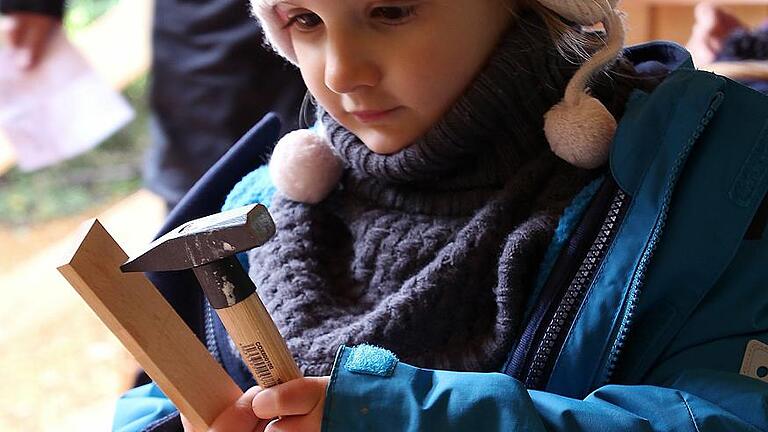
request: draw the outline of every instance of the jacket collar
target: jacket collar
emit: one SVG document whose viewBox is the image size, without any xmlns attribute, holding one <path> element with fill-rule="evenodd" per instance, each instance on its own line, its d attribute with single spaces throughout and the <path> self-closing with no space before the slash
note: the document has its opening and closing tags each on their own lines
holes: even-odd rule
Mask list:
<svg viewBox="0 0 768 432">
<path fill-rule="evenodd" d="M 680 45 L 673 42 L 663 41 L 655 41 L 627 47 L 624 52 L 624 55 L 635 67 L 638 72 L 646 76 L 665 76 L 676 70 L 683 68 L 694 69 L 694 64 L 691 55 L 685 48 Z"/>
</svg>

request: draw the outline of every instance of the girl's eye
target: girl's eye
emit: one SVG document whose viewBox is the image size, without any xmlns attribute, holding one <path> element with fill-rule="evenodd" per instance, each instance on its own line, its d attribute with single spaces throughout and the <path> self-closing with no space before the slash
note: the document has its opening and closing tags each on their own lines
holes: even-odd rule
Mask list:
<svg viewBox="0 0 768 432">
<path fill-rule="evenodd" d="M 371 16 L 374 18 L 380 19 L 391 24 L 398 24 L 407 20 L 414 15 L 416 7 L 412 5 L 410 6 L 383 6 L 374 8 L 371 12 Z"/>
<path fill-rule="evenodd" d="M 296 27 L 302 31 L 309 31 L 322 24 L 322 20 L 316 13 L 300 13 L 289 17 L 288 21 L 283 28 L 288 28 L 292 26 Z"/>
</svg>

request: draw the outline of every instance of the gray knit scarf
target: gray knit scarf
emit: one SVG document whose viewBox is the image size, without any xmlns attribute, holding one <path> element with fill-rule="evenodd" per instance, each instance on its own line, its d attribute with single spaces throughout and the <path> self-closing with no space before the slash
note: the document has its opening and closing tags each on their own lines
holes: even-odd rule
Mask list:
<svg viewBox="0 0 768 432">
<path fill-rule="evenodd" d="M 391 349 L 404 361 L 418 366 L 465 371 L 489 371 L 499 368 L 519 331 L 523 306 L 563 208 L 594 174 L 568 166 L 550 152 L 542 130 L 544 113 L 562 97 L 567 81 L 577 66 L 562 60 L 553 50 L 543 25 L 529 16 L 519 21 L 504 37 L 488 64 L 444 118 L 419 140 L 394 155 L 377 155 L 366 148 L 360 140 L 321 110 L 320 115 L 331 140 L 345 162 L 347 168 L 339 188 L 317 206 L 294 202 L 277 193 L 270 208 L 278 233 L 267 244 L 249 253 L 250 275 L 305 375 L 329 374 L 338 345 L 368 343 Z M 611 97 L 623 101 L 630 89 L 614 90 Z"/>
</svg>

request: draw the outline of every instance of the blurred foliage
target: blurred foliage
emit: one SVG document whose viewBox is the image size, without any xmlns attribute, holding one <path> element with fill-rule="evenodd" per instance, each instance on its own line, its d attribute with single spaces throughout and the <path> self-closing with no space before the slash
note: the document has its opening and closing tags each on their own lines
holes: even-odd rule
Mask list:
<svg viewBox="0 0 768 432">
<path fill-rule="evenodd" d="M 118 0 L 68 0 L 67 5 L 67 13 L 65 17 L 65 26 L 69 32 L 75 32 L 85 27 L 108 10 L 118 2 Z"/>
<path fill-rule="evenodd" d="M 149 142 L 147 131 L 148 113 L 145 96 L 146 78 L 142 78 L 128 87 L 124 94 L 136 112 L 136 118 L 130 124 L 92 151 L 61 163 L 41 170 L 26 173 L 14 168 L 0 178 L 0 224 L 17 226 L 34 224 L 60 217 L 79 213 L 87 209 L 127 195 L 141 187 L 141 167 L 143 154 Z"/>
</svg>

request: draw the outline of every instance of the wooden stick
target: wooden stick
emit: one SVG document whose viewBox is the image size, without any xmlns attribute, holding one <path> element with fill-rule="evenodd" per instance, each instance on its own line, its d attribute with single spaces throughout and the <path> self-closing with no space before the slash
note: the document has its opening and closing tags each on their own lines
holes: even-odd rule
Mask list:
<svg viewBox="0 0 768 432">
<path fill-rule="evenodd" d="M 119 267 L 129 258 L 98 221 L 94 220 L 89 225 L 81 243 L 68 262 L 57 268 L 99 317 L 126 347 L 174 404 L 187 418 L 196 430 L 208 430 L 216 417 L 242 394 L 240 389 L 208 352 L 203 345 L 162 296 L 142 273 L 122 273 Z"/>
<path fill-rule="evenodd" d="M 303 376 L 302 375 L 277 327 L 256 292 L 247 298 L 230 307 L 218 309 L 216 311 L 232 339 L 236 344 L 245 362 L 259 385 L 264 388 L 271 387 Z"/>
</svg>

